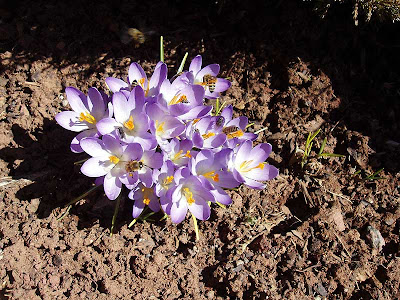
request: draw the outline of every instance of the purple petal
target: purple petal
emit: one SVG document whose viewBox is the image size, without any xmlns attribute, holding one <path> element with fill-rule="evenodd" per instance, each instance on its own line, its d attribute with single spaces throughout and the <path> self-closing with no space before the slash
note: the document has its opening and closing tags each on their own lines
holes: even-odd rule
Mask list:
<svg viewBox="0 0 400 300">
<path fill-rule="evenodd" d="M 147 82 L 147 77 L 143 69 L 140 65 L 135 62 L 130 65 L 128 73 L 129 83 L 132 84 L 135 80 L 138 84 L 142 78 L 146 78 L 145 79 Z M 146 85 L 146 82 L 145 83 Z"/>
<path fill-rule="evenodd" d="M 114 155 L 118 157 L 121 157 L 123 151 L 122 146 L 118 140 L 114 137 L 110 135 L 104 135 L 102 139 L 103 142 L 106 149 L 108 150 Z"/>
<path fill-rule="evenodd" d="M 137 192 L 138 191 L 131 191 L 128 196 L 130 199 L 134 199 L 134 201 L 132 213 L 132 217 L 135 218 L 139 217 L 143 210 L 145 206 L 143 199 L 137 198 L 135 200 L 135 196 L 137 196 L 133 194 Z"/>
<path fill-rule="evenodd" d="M 263 143 L 258 145 L 253 148 L 250 154 L 253 159 L 254 156 L 254 161 L 260 162 L 264 162 L 268 157 L 270 154 L 272 150 L 272 148 L 271 144 L 267 143 Z"/>
<path fill-rule="evenodd" d="M 197 201 L 189 205 L 188 206 L 188 207 L 190 211 L 197 219 L 202 220 L 207 220 L 210 216 L 211 211 L 209 206 L 207 202 L 199 201 L 198 203 Z"/>
<path fill-rule="evenodd" d="M 121 89 L 128 88 L 129 86 L 126 82 L 120 79 L 115 78 L 111 77 L 109 77 L 105 79 L 105 80 L 108 87 L 113 93 L 119 92 Z"/>
<path fill-rule="evenodd" d="M 121 124 L 117 122 L 114 118 L 105 118 L 101 120 L 96 124 L 96 126 L 97 130 L 103 135 L 110 133 L 120 127 L 121 127 Z"/>
<path fill-rule="evenodd" d="M 89 177 L 98 177 L 106 175 L 109 171 L 110 167 L 112 163 L 108 160 L 102 157 L 94 157 L 89 159 L 83 164 L 81 168 L 81 172 L 85 175 Z"/>
<path fill-rule="evenodd" d="M 107 159 L 110 155 L 108 151 L 107 152 L 104 143 L 100 139 L 96 138 L 89 137 L 81 140 L 80 144 L 83 150 L 91 156 L 94 157 L 107 157 Z"/>
<path fill-rule="evenodd" d="M 96 120 L 100 120 L 104 115 L 105 111 L 105 104 L 102 96 L 99 91 L 95 88 L 89 88 L 88 93 L 88 104 L 92 115 Z"/>
<path fill-rule="evenodd" d="M 209 137 L 210 143 L 212 148 L 217 148 L 223 144 L 226 140 L 226 135 L 222 133 L 221 134 L 217 134 L 217 135 L 210 138 Z"/>
<path fill-rule="evenodd" d="M 216 83 L 214 92 L 216 92 L 220 93 L 225 91 L 230 88 L 231 84 L 231 82 L 229 80 L 221 78 L 217 78 L 217 82 Z"/>
<path fill-rule="evenodd" d="M 220 70 L 220 66 L 217 64 L 210 64 L 202 69 L 196 76 L 197 79 L 203 78 L 206 75 L 210 75 L 216 77 L 218 74 Z"/>
<path fill-rule="evenodd" d="M 129 104 L 124 94 L 120 92 L 115 92 L 117 93 L 114 93 L 112 101 L 113 101 L 114 112 L 114 116 L 117 122 L 121 123 L 121 124 L 128 120 L 129 118 L 132 107 Z"/>
<path fill-rule="evenodd" d="M 144 156 L 143 159 L 143 160 L 148 167 L 155 169 L 160 169 L 163 164 L 163 156 L 162 154 L 158 152 L 155 152 L 151 155 L 146 155 L 146 159 Z M 146 152 L 144 153 L 148 153 L 150 152 Z"/>
<path fill-rule="evenodd" d="M 171 220 L 174 223 L 178 223 L 182 222 L 185 218 L 187 213 L 188 206 L 186 202 L 187 201 L 181 201 L 178 203 L 174 203 L 172 204 L 170 212 Z"/>
<path fill-rule="evenodd" d="M 75 153 L 81 153 L 85 151 L 80 147 L 80 142 L 83 138 L 92 137 L 98 137 L 98 134 L 96 129 L 92 129 L 90 130 L 86 130 L 78 134 L 72 141 L 70 147 L 71 151 Z"/>
<path fill-rule="evenodd" d="M 201 55 L 197 55 L 191 62 L 190 66 L 189 67 L 189 71 L 193 72 L 194 76 L 195 75 L 201 70 L 202 63 L 202 59 Z"/>
<path fill-rule="evenodd" d="M 260 190 L 264 189 L 266 185 L 264 184 L 249 178 L 245 178 L 244 184 L 250 187 L 251 188 L 255 189 Z"/>
<path fill-rule="evenodd" d="M 156 94 L 160 89 L 161 84 L 162 84 L 167 77 L 167 66 L 163 63 L 161 64 L 160 64 L 158 68 L 156 68 L 150 80 L 149 85 L 149 96 Z"/>
<path fill-rule="evenodd" d="M 131 92 L 128 99 L 129 105 L 133 109 L 136 111 L 142 112 L 145 102 L 145 95 L 143 90 L 140 86 L 136 86 Z"/>
<path fill-rule="evenodd" d="M 119 178 L 115 177 L 110 174 L 107 174 L 104 179 L 104 190 L 106 195 L 110 200 L 114 200 L 118 197 L 120 193 L 122 188 L 122 184 Z"/>
<path fill-rule="evenodd" d="M 239 183 L 234 177 L 232 173 L 227 171 L 219 171 L 218 174 L 218 182 L 215 184 L 224 188 L 229 188 L 229 189 L 237 187 L 240 185 L 240 181 Z"/>
<path fill-rule="evenodd" d="M 121 158 L 123 161 L 127 161 L 136 160 L 136 161 L 140 160 L 143 154 L 143 149 L 141 145 L 137 143 L 130 143 L 132 144 L 128 144 L 123 153 Z"/>
<path fill-rule="evenodd" d="M 275 167 L 271 165 L 264 165 L 264 167 L 262 168 L 255 168 L 248 172 L 247 171 L 245 177 L 259 181 L 263 181 L 270 180 L 278 176 L 279 172 L 279 170 Z"/>
<path fill-rule="evenodd" d="M 233 109 L 232 105 L 230 105 L 226 107 L 222 110 L 221 115 L 222 116 L 225 118 L 225 122 L 227 123 L 232 120 Z"/>
<path fill-rule="evenodd" d="M 88 111 L 88 104 L 86 96 L 80 91 L 77 89 L 73 87 L 67 87 L 65 90 L 68 101 L 71 107 L 75 112 L 79 113 Z"/>
<path fill-rule="evenodd" d="M 151 200 L 148 206 L 153 212 L 158 212 L 160 209 L 160 203 L 158 201 L 157 197 L 156 197 L 153 195 L 150 200 Z"/>
<path fill-rule="evenodd" d="M 81 131 L 89 129 L 89 127 L 86 123 L 79 120 L 79 113 L 78 113 L 74 111 L 64 111 L 59 113 L 54 117 L 59 125 L 68 130 L 76 132 L 81 132 Z"/>
<path fill-rule="evenodd" d="M 215 201 L 220 203 L 224 205 L 230 205 L 232 202 L 232 200 L 230 196 L 222 189 L 217 187 L 216 189 L 210 191 L 213 195 L 215 199 Z"/>
<path fill-rule="evenodd" d="M 240 163 L 247 160 L 254 158 L 249 156 L 252 150 L 252 142 L 250 141 L 246 141 L 241 145 L 239 147 L 238 152 L 237 152 L 235 161 Z"/>
</svg>

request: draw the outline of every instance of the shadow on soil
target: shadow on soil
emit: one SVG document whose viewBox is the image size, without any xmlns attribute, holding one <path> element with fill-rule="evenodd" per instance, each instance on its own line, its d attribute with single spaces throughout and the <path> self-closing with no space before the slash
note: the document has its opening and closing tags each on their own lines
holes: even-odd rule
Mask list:
<svg viewBox="0 0 400 300">
<path fill-rule="evenodd" d="M 79 171 L 80 165 L 73 165 L 79 160 L 87 158 L 86 153 L 78 154 L 70 152 L 69 145 L 75 134 L 62 129 L 54 120 L 45 119 L 42 129 L 29 132 L 17 125 L 12 125 L 12 134 L 18 147 L 7 147 L 0 150 L 0 158 L 9 163 L 10 175 L 13 180 L 29 181 L 27 185 L 16 192 L 16 197 L 22 200 L 29 201 L 33 199 L 40 199 L 39 207 L 36 212 L 39 218 L 46 218 L 57 208 L 63 208 L 67 203 L 87 190 L 92 186 L 93 180 L 82 175 Z M 71 209 L 71 213 L 86 217 L 80 219 L 78 227 L 91 227 L 95 221 L 100 220 L 103 226 L 109 227 L 112 217 L 114 204 L 104 197 L 101 188 L 84 199 L 90 199 L 83 204 Z M 122 201 L 121 206 L 126 203 Z"/>
</svg>

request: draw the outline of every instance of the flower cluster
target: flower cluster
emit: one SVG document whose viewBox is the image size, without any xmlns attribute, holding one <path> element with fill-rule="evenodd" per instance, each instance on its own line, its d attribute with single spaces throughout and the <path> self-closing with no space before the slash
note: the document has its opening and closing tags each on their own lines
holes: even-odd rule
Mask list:
<svg viewBox="0 0 400 300">
<path fill-rule="evenodd" d="M 56 120 L 63 128 L 80 133 L 72 140 L 71 147 L 72 152 L 85 152 L 91 156 L 81 167 L 81 171 L 84 175 L 96 178 L 96 184 L 103 184 L 105 193 L 110 200 L 116 199 L 120 194 L 123 186 L 130 190 L 128 197 L 133 200 L 133 217 L 137 219 L 146 205 L 155 213 L 161 209 L 170 216 L 173 222 L 178 223 L 184 219 L 188 210 L 198 219 L 205 220 L 210 217 L 210 207 L 212 203 L 228 205 L 233 201 L 224 189 L 231 189 L 243 184 L 256 189 L 262 189 L 266 186 L 262 182 L 278 176 L 278 169 L 265 162 L 271 151 L 271 145 L 267 143 L 259 144 L 253 148 L 253 142 L 257 137 L 255 133 L 246 132 L 249 120 L 245 117 L 233 118 L 232 106 L 225 107 L 218 116 L 212 113 L 212 106 L 205 105 L 204 99 L 216 99 L 231 86 L 229 81 L 218 77 L 219 64 L 212 64 L 202 68 L 202 59 L 199 54 L 192 60 L 188 71 L 182 72 L 169 80 L 167 76 L 167 66 L 161 61 L 156 66 L 153 74 L 149 79 L 141 66 L 136 63 L 130 65 L 126 81 L 116 78 L 107 78 L 106 83 L 111 92 L 110 96 L 90 87 L 87 96 L 75 88 L 71 87 L 66 88 L 66 95 L 72 110 L 61 112 L 56 115 Z"/>
</svg>

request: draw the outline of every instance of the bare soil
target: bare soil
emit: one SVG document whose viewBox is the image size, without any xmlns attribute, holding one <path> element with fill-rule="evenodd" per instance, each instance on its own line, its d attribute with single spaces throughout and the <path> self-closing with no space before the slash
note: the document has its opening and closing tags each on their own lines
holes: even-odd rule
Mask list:
<svg viewBox="0 0 400 300">
<path fill-rule="evenodd" d="M 308 2 L 298 1 L 230 1 L 155 1 L 147 3 L 115 1 L 65 1 L 56 5 L 40 1 L 0 2 L 0 230 L 0 299 L 381 299 L 400 298 L 400 207 L 400 119 L 399 24 L 370 23 L 354 26 L 350 7 L 343 5 L 333 6 L 324 20 L 318 19 Z M 86 157 L 69 152 L 69 144 L 74 135 L 58 126 L 54 119 L 55 114 L 68 108 L 64 92 L 65 87 L 74 86 L 85 92 L 92 86 L 107 90 L 103 79 L 109 76 L 126 77 L 129 63 L 137 61 L 150 73 L 159 59 L 159 35 L 165 38 L 166 60 L 172 77 L 186 50 L 191 58 L 201 53 L 205 63 L 220 63 L 223 76 L 232 80 L 232 87 L 222 98 L 234 106 L 236 115 L 248 115 L 254 131 L 265 128 L 256 142 L 270 142 L 274 149 L 269 161 L 280 169 L 280 175 L 261 192 L 243 187 L 231 193 L 234 203 L 226 209 L 216 207 L 208 221 L 199 223 L 201 237 L 197 242 L 190 218 L 177 226 L 155 214 L 149 222 L 138 222 L 130 229 L 132 203 L 129 199 L 122 201 L 114 236 L 109 236 L 115 204 L 98 191 L 78 202 L 61 221 L 56 219 L 65 209 L 65 204 L 91 187 L 92 181 L 81 174 L 75 162 Z M 124 26 L 138 28 L 146 33 L 146 42 L 138 47 L 120 42 L 120 33 Z M 308 133 L 321 129 L 307 163 L 301 168 L 300 161 Z M 341 154 L 345 157 L 316 158 L 317 150 L 326 136 L 325 152 Z M 382 168 L 378 179 L 369 180 L 368 176 Z"/>
</svg>

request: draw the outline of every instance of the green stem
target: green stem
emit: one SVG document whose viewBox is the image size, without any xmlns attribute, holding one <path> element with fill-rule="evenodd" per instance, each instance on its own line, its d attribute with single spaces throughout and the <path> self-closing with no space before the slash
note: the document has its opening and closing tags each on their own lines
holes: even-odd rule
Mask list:
<svg viewBox="0 0 400 300">
<path fill-rule="evenodd" d="M 128 226 L 128 228 L 131 228 L 137 221 L 137 219 L 134 219 Z"/>
<path fill-rule="evenodd" d="M 199 231 L 196 217 L 192 214 L 193 224 L 194 222 L 194 228 L 196 235 L 196 239 L 198 242 L 199 238 Z"/>
<path fill-rule="evenodd" d="M 110 232 L 110 238 L 113 234 L 113 231 L 114 229 L 117 216 L 119 209 L 121 199 L 121 195 L 119 195 L 116 202 L 117 202 L 116 205 L 113 216 L 112 221 Z"/>
</svg>

